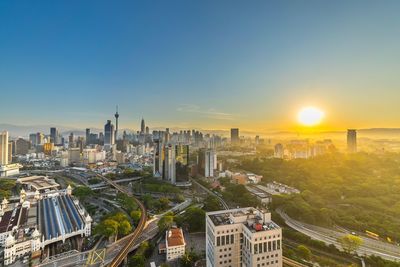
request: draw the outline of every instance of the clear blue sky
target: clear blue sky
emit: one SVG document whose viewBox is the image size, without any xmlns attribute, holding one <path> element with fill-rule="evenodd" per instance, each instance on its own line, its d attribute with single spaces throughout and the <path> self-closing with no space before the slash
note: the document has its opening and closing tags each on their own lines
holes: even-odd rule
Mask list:
<svg viewBox="0 0 400 267">
<path fill-rule="evenodd" d="M 399 100 L 400 96 L 400 1 L 169 1 L 10 1 L 0 1 L 0 123 L 27 124 L 59 124 L 83 127 L 101 127 L 113 114 L 118 103 L 120 110 L 122 127 L 138 128 L 142 115 L 151 126 L 173 126 L 223 129 L 238 126 L 244 129 L 266 130 L 293 127 L 297 110 L 303 106 L 314 105 L 323 109 L 327 115 L 324 126 L 328 128 L 400 126 Z"/>
</svg>

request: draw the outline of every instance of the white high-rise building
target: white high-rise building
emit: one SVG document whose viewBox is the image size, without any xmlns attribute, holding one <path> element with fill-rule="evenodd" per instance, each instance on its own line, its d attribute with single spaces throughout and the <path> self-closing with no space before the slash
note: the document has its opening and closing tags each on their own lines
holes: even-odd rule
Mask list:
<svg viewBox="0 0 400 267">
<path fill-rule="evenodd" d="M 205 153 L 205 163 L 204 167 L 205 173 L 205 177 L 214 177 L 214 170 L 217 169 L 217 156 L 215 151 L 213 150 L 207 150 Z"/>
<path fill-rule="evenodd" d="M 276 267 L 282 267 L 283 263 L 282 258 L 282 231 L 280 227 L 271 220 L 271 213 L 266 210 L 262 210 L 253 208 L 242 208 L 227 210 L 210 212 L 206 213 L 206 253 L 207 267 L 259 267 L 263 266 Z"/>
<path fill-rule="evenodd" d="M 7 165 L 8 163 L 9 154 L 8 147 L 9 147 L 8 142 L 8 132 L 6 131 L 0 133 L 0 165 Z"/>
<path fill-rule="evenodd" d="M 0 133 L 0 177 L 12 176 L 13 175 L 19 174 L 19 168 L 22 167 L 20 164 L 11 164 L 12 157 L 12 147 L 9 142 L 8 139 L 8 133 L 9 132 L 5 131 Z"/>
<path fill-rule="evenodd" d="M 177 183 L 176 182 L 176 163 L 175 150 L 175 146 L 173 145 L 169 145 L 165 147 L 165 168 L 164 179 L 168 181 L 173 184 Z"/>
</svg>

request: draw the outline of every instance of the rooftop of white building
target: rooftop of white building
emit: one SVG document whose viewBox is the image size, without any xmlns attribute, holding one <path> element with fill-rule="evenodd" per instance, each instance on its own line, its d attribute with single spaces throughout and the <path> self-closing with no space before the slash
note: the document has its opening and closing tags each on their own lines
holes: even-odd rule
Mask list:
<svg viewBox="0 0 400 267">
<path fill-rule="evenodd" d="M 248 228 L 251 232 L 267 231 L 271 230 L 280 229 L 280 227 L 271 220 L 270 213 L 267 209 L 258 209 L 249 207 L 247 208 L 243 208 L 227 210 L 211 212 L 209 212 L 206 214 L 211 220 L 215 226 L 231 225 L 236 224 L 242 224 Z"/>
</svg>

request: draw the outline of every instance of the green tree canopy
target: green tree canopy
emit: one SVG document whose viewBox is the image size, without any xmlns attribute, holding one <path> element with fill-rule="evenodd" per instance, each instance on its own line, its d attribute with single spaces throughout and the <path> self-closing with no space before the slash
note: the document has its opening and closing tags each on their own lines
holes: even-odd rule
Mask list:
<svg viewBox="0 0 400 267">
<path fill-rule="evenodd" d="M 341 245 L 344 251 L 348 253 L 353 253 L 361 246 L 363 242 L 362 238 L 359 237 L 351 234 L 346 234 L 348 235 L 343 236 L 338 239 L 338 241 Z"/>
<path fill-rule="evenodd" d="M 175 218 L 171 215 L 165 215 L 167 216 L 163 216 L 159 221 L 158 224 L 157 224 L 160 231 L 164 231 L 168 229 L 172 226 L 174 219 Z"/>
<path fill-rule="evenodd" d="M 310 260 L 312 255 L 311 251 L 307 246 L 303 245 L 298 245 L 300 246 L 297 246 L 296 250 L 298 255 L 303 259 L 308 261 L 309 260 Z"/>
</svg>

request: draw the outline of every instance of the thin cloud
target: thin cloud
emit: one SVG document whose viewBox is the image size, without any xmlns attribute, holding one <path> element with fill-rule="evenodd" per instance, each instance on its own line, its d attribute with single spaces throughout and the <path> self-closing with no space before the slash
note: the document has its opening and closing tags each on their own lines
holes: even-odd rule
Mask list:
<svg viewBox="0 0 400 267">
<path fill-rule="evenodd" d="M 184 104 L 180 106 L 177 109 L 178 112 L 195 113 L 203 115 L 203 117 L 206 117 L 211 119 L 224 120 L 234 120 L 235 115 L 228 113 L 220 112 L 213 108 L 211 108 L 204 110 L 199 107 L 199 106 L 191 104 Z"/>
</svg>

